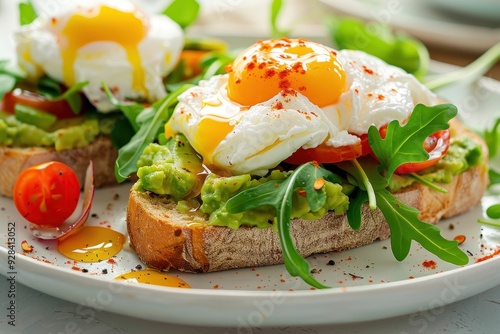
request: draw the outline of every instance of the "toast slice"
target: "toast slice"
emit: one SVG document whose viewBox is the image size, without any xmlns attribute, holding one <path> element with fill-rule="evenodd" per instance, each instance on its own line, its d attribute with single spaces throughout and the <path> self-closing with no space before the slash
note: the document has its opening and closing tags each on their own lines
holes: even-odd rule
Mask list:
<svg viewBox="0 0 500 334">
<path fill-rule="evenodd" d="M 96 188 L 117 183 L 114 173 L 114 166 L 117 155 L 117 151 L 113 146 L 110 139 L 106 137 L 100 137 L 84 148 L 78 148 L 67 150 L 57 151 L 52 148 L 33 147 L 27 148 L 13 148 L 0 146 L 0 195 L 11 197 L 14 185 L 19 174 L 23 170 L 31 166 L 51 161 L 59 161 L 68 165 L 75 171 L 82 186 L 84 185 L 85 174 L 90 160 L 93 160 L 95 175 L 94 179 Z"/>
<path fill-rule="evenodd" d="M 249 227 L 232 228 L 206 225 L 204 216 L 195 212 L 186 214 L 179 213 L 176 209 L 176 204 L 167 198 L 148 192 L 141 192 L 131 188 L 127 211 L 127 224 L 131 247 L 135 250 L 142 261 L 148 265 L 163 270 L 175 269 L 191 272 L 209 272 L 237 268 L 263 266 L 283 263 L 281 248 L 277 232 L 270 228 L 261 229 Z M 296 248 L 305 257 L 313 254 L 344 250 L 369 244 L 377 240 L 387 239 L 390 235 L 389 227 L 380 210 L 370 210 L 366 204 L 362 210 L 362 221 L 361 228 L 355 231 L 350 228 L 345 215 L 336 215 L 332 212 L 317 220 L 294 219 L 291 223 L 291 231 Z M 470 209 L 479 203 L 488 183 L 487 163 L 486 158 L 483 163 L 475 166 L 456 176 L 451 183 L 440 185 L 448 190 L 447 194 L 439 193 L 419 183 L 403 189 L 395 194 L 398 199 L 420 211 L 420 219 L 429 223 L 436 223 L 441 219 L 458 215 Z M 452 136 L 467 136 L 484 146 L 482 139 L 453 120 L 452 127 Z M 483 155 L 487 156 L 487 148 L 483 147 Z"/>
</svg>

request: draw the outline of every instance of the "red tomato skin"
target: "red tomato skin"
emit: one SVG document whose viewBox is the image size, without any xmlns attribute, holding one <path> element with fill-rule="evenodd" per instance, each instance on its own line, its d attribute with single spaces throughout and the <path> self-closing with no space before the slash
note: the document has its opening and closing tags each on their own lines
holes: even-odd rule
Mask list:
<svg viewBox="0 0 500 334">
<path fill-rule="evenodd" d="M 448 129 L 446 130 L 438 131 L 427 138 L 427 139 L 424 143 L 424 148 L 429 154 L 429 158 L 425 161 L 420 162 L 408 163 L 403 164 L 396 169 L 395 173 L 400 175 L 419 172 L 436 164 L 447 152 L 449 148 L 450 144 L 450 130 Z"/>
<path fill-rule="evenodd" d="M 284 161 L 287 163 L 298 165 L 312 161 L 315 161 L 319 163 L 335 163 L 354 159 L 362 155 L 362 147 L 360 143 L 357 144 L 338 147 L 337 148 L 328 146 L 322 144 L 315 148 L 307 149 L 300 148 Z"/>
<path fill-rule="evenodd" d="M 70 217 L 75 210 L 79 200 L 80 194 L 80 185 L 77 177 L 74 171 L 68 165 L 55 161 L 54 161 L 30 167 L 22 171 L 19 175 L 16 181 L 13 192 L 13 198 L 16 208 L 25 219 L 35 224 L 45 226 L 55 227 L 59 226 Z"/>
<path fill-rule="evenodd" d="M 59 119 L 68 119 L 81 116 L 73 112 L 68 102 L 64 100 L 50 101 L 38 94 L 27 90 L 16 89 L 5 94 L 2 102 L 4 111 L 13 114 L 15 105 L 20 104 L 53 114 Z"/>
</svg>

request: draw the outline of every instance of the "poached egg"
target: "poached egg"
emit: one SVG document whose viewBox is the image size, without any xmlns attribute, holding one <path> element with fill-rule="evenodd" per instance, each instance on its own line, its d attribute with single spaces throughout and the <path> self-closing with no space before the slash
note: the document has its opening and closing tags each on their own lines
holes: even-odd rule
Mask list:
<svg viewBox="0 0 500 334">
<path fill-rule="evenodd" d="M 83 88 L 83 92 L 94 106 L 100 111 L 109 111 L 113 109 L 102 88 L 101 83 L 105 83 L 119 99 L 137 99 L 152 102 L 158 100 L 166 94 L 162 80 L 176 64 L 184 43 L 183 31 L 175 22 L 163 15 L 148 15 L 135 4 L 127 0 L 76 0 L 64 2 L 51 16 L 42 15 L 31 24 L 23 27 L 16 33 L 17 52 L 19 65 L 27 70 L 30 79 L 35 81 L 43 75 L 47 75 L 69 87 L 79 82 L 89 81 L 88 85 Z"/>
<path fill-rule="evenodd" d="M 360 142 L 359 136 L 367 133 L 369 127 L 373 125 L 379 128 L 393 120 L 398 120 L 401 124 L 408 118 L 416 104 L 421 103 L 429 105 L 437 104 L 438 98 L 414 77 L 401 69 L 390 65 L 377 58 L 360 51 L 337 50 L 303 39 L 278 39 L 258 42 L 239 55 L 228 69 L 228 73 L 201 82 L 181 95 L 177 106 L 165 129 L 167 138 L 176 133 L 184 134 L 192 146 L 203 158 L 205 164 L 236 174 L 263 175 L 294 153 L 299 148 L 313 148 L 323 144 L 333 147 L 352 145 Z"/>
</svg>

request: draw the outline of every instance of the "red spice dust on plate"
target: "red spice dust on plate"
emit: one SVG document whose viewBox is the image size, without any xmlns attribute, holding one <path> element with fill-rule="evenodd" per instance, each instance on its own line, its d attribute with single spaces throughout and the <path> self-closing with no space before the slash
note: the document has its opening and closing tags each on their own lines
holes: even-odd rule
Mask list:
<svg viewBox="0 0 500 334">
<path fill-rule="evenodd" d="M 437 265 L 437 263 L 435 261 L 431 260 L 426 260 L 422 262 L 422 265 L 426 268 L 431 269 L 435 269 Z"/>
<path fill-rule="evenodd" d="M 474 262 L 478 263 L 492 258 L 498 255 L 500 255 L 500 247 L 498 247 L 495 252 L 492 252 L 494 253 L 482 257 L 475 260 L 477 261 Z"/>
</svg>

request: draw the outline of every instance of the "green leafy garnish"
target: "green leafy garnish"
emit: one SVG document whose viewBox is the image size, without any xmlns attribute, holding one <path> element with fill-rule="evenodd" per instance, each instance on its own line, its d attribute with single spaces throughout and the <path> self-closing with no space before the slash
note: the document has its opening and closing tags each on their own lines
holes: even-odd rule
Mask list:
<svg viewBox="0 0 500 334">
<path fill-rule="evenodd" d="M 139 130 L 140 126 L 137 122 L 137 116 L 145 109 L 144 105 L 132 102 L 123 102 L 118 100 L 113 94 L 107 85 L 102 81 L 101 85 L 108 99 L 113 106 L 122 112 L 129 122 L 135 132 Z"/>
<path fill-rule="evenodd" d="M 401 68 L 419 78 L 423 78 L 427 73 L 430 59 L 428 51 L 423 43 L 410 37 L 400 34 L 394 35 L 390 27 L 379 22 L 370 22 L 366 23 L 354 18 L 340 18 L 331 16 L 327 21 L 326 25 L 332 38 L 338 49 L 360 50 L 377 57 L 388 63 Z M 377 29 L 370 29 L 370 25 L 376 25 Z"/>
<path fill-rule="evenodd" d="M 7 60 L 0 60 L 0 101 L 5 94 L 13 89 L 18 81 L 23 80 L 27 77 L 27 73 L 21 69 L 17 65 L 13 65 L 13 64 Z"/>
<path fill-rule="evenodd" d="M 38 16 L 30 0 L 24 0 L 26 1 L 21 1 L 19 4 L 19 21 L 21 26 L 23 25 L 27 25 L 33 22 Z"/>
<path fill-rule="evenodd" d="M 43 96 L 47 99 L 51 101 L 55 101 L 66 100 L 70 106 L 72 111 L 76 114 L 80 113 L 82 105 L 81 89 L 89 84 L 89 81 L 80 82 L 74 85 L 63 92 L 59 83 L 53 79 L 46 76 L 39 80 L 37 86 L 37 90 L 39 94 Z"/>
<path fill-rule="evenodd" d="M 381 189 L 376 192 L 378 206 L 390 227 L 391 235 L 391 245 L 392 251 L 396 259 L 401 261 L 408 255 L 412 240 L 419 242 L 423 247 L 443 260 L 458 265 L 463 265 L 467 264 L 469 260 L 467 255 L 457 247 L 458 242 L 454 240 L 447 240 L 440 235 L 440 230 L 437 226 L 422 221 L 418 218 L 419 212 L 416 208 L 411 207 L 396 199 L 392 193 L 385 189 Z"/>
<path fill-rule="evenodd" d="M 487 145 L 489 154 L 489 157 L 492 158 L 496 156 L 498 152 L 500 144 L 500 118 L 498 119 L 497 119 L 494 125 L 491 130 L 486 129 L 484 132 L 483 137 Z"/>
<path fill-rule="evenodd" d="M 490 168 L 488 172 L 489 174 L 490 185 L 493 185 L 500 184 L 500 173 Z"/>
<path fill-rule="evenodd" d="M 283 6 L 283 1 L 281 0 L 273 0 L 271 6 L 270 20 L 271 24 L 271 37 L 274 38 L 278 38 L 287 36 L 290 32 L 289 30 L 281 30 L 278 26 L 278 18 L 280 13 Z"/>
<path fill-rule="evenodd" d="M 226 208 L 229 213 L 237 213 L 262 206 L 270 206 L 275 208 L 277 220 L 277 227 L 285 264 L 288 271 L 292 276 L 299 276 L 307 283 L 317 288 L 328 288 L 311 276 L 308 262 L 301 256 L 295 247 L 290 231 L 290 225 L 292 206 L 292 197 L 294 192 L 298 189 L 304 190 L 306 194 L 306 199 L 312 211 L 317 211 L 323 205 L 326 200 L 326 195 L 323 188 L 316 190 L 314 186 L 316 180 L 321 179 L 336 183 L 340 183 L 341 179 L 335 174 L 327 170 L 312 163 L 308 163 L 297 167 L 288 178 L 282 181 L 270 181 L 244 191 L 233 197 L 226 204 Z"/>
<path fill-rule="evenodd" d="M 456 82 L 464 82 L 476 80 L 483 76 L 494 64 L 500 60 L 500 44 L 499 42 L 484 53 L 472 63 L 455 71 L 443 74 L 440 74 L 429 78 L 424 82 L 427 87 L 432 90 L 437 90 Z"/>
<path fill-rule="evenodd" d="M 168 6 L 162 13 L 170 18 L 179 25 L 182 29 L 186 29 L 190 25 L 197 19 L 199 13 L 200 7 L 199 3 L 195 0 L 173 0 Z"/>
<path fill-rule="evenodd" d="M 493 204 L 486 209 L 486 216 L 491 219 L 478 219 L 478 222 L 482 224 L 500 228 L 500 204 Z"/>
<path fill-rule="evenodd" d="M 427 137 L 436 132 L 442 130 L 449 128 L 448 122 L 457 115 L 457 108 L 451 104 L 443 104 L 430 107 L 418 103 L 415 108 L 408 121 L 405 125 L 401 126 L 397 120 L 391 121 L 388 125 L 385 139 L 382 138 L 377 128 L 373 126 L 368 129 L 368 139 L 370 146 L 377 157 L 380 163 L 387 171 L 386 178 L 389 179 L 397 168 L 402 164 L 408 162 L 421 162 L 427 160 L 429 155 L 423 147 L 423 143 Z"/>
<path fill-rule="evenodd" d="M 176 105 L 178 96 L 192 86 L 190 85 L 184 85 L 175 91 L 167 95 L 162 99 L 153 104 L 150 108 L 146 108 L 142 113 L 137 116 L 137 121 L 140 126 L 138 130 L 128 143 L 120 148 L 118 152 L 118 157 L 115 163 L 115 175 L 119 183 L 125 181 L 129 176 L 137 171 L 137 162 L 142 154 L 146 146 L 153 142 L 162 126 L 170 117 L 172 113 L 172 106 Z M 143 119 L 139 120 L 142 115 Z"/>
</svg>

